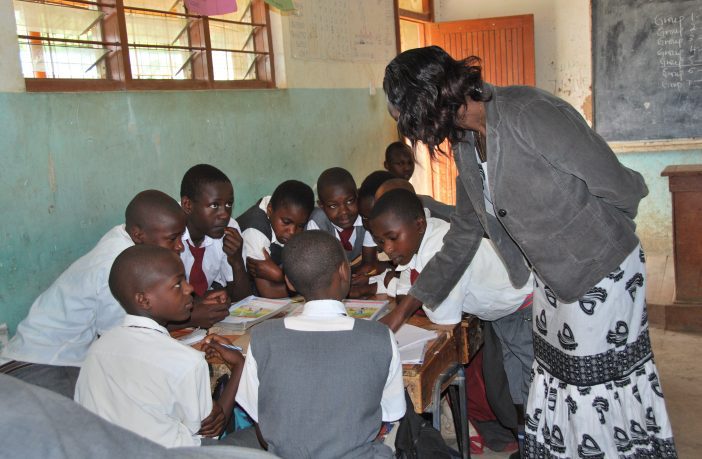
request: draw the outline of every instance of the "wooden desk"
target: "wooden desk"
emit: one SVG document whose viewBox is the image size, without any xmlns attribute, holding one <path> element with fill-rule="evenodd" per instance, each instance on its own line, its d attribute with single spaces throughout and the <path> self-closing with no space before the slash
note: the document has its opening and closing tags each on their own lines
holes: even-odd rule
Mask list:
<svg viewBox="0 0 702 459">
<path fill-rule="evenodd" d="M 432 402 L 432 389 L 440 374 L 455 363 L 467 364 L 482 344 L 482 333 L 479 319 L 473 316 L 467 316 L 460 324 L 450 325 L 441 325 L 433 324 L 428 318 L 415 316 L 408 320 L 410 324 L 423 328 L 437 331 L 438 337 L 427 344 L 423 364 L 403 364 L 403 378 L 416 412 L 426 412 Z M 248 348 L 250 335 L 247 333 L 232 335 L 224 329 L 213 327 L 209 332 L 219 334 L 228 338 L 234 344 L 243 348 L 245 352 Z M 218 359 L 211 359 L 214 371 L 213 382 L 222 374 L 228 372 L 222 361 Z M 193 346 L 199 350 L 202 344 L 198 343 Z"/>
<path fill-rule="evenodd" d="M 483 342 L 479 321 L 475 316 L 469 316 L 460 323 L 453 325 L 440 325 L 434 324 L 425 317 L 414 316 L 409 320 L 410 324 L 423 328 L 437 331 L 439 335 L 435 340 L 429 342 L 425 351 L 424 363 L 420 364 L 403 364 L 403 372 L 404 382 L 417 412 L 426 412 L 432 402 L 432 390 L 440 374 L 455 363 L 467 364 Z"/>
</svg>

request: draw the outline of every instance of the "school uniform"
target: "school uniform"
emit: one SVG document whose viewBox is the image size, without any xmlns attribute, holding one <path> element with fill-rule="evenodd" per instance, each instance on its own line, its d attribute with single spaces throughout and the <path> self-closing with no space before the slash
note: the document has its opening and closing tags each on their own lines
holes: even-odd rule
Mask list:
<svg viewBox="0 0 702 459">
<path fill-rule="evenodd" d="M 532 291 L 532 287 L 530 283 L 521 288 L 517 289 L 512 286 L 505 268 L 489 240 L 483 239 L 471 263 L 465 271 L 456 285 L 443 302 L 433 310 L 423 306 L 424 310 L 432 322 L 440 324 L 452 324 L 460 322 L 463 311 L 475 315 L 484 320 L 492 321 L 506 316 L 517 310 Z M 426 265 L 443 246 L 443 238 L 450 228 L 448 223 L 435 218 L 427 218 L 427 226 L 418 251 L 407 264 L 398 266 L 397 270 L 401 272 L 397 287 L 397 295 L 407 294 Z"/>
<path fill-rule="evenodd" d="M 404 415 L 405 405 L 401 363 L 393 333 L 378 322 L 359 320 L 348 317 L 341 302 L 331 300 L 309 301 L 299 316 L 266 321 L 253 329 L 236 400 L 258 424 L 271 453 L 286 457 L 393 457 L 389 448 L 374 441 L 382 421 L 395 421 Z"/>
<path fill-rule="evenodd" d="M 353 225 L 353 231 L 347 236 L 344 229 L 340 228 L 330 221 L 322 209 L 318 207 L 313 210 L 306 228 L 308 230 L 322 230 L 335 236 L 341 242 L 344 247 L 347 258 L 350 262 L 354 260 L 362 254 L 362 247 L 376 247 L 371 234 L 363 226 L 361 218 L 359 214 Z"/>
<path fill-rule="evenodd" d="M 184 249 L 180 254 L 185 270 L 188 282 L 192 284 L 191 277 L 196 258 L 200 256 L 197 249 L 205 249 L 202 255 L 201 268 L 206 280 L 206 290 L 212 286 L 215 282 L 222 286 L 226 286 L 228 282 L 233 282 L 234 278 L 232 268 L 227 259 L 227 256 L 223 249 L 224 241 L 224 237 L 216 239 L 211 238 L 206 235 L 200 245 L 195 247 L 190 237 L 187 227 L 182 237 Z M 230 218 L 228 227 L 233 228 L 241 233 L 239 225 L 234 219 Z M 200 297 L 205 292 L 196 292 Z"/>
<path fill-rule="evenodd" d="M 282 251 L 283 245 L 278 241 L 270 223 L 267 213 L 267 207 L 270 202 L 271 196 L 265 196 L 236 219 L 241 231 L 243 241 L 242 254 L 244 261 L 249 257 L 256 260 L 264 260 L 263 250 L 265 249 L 270 255 L 272 260 L 279 266 L 282 264 Z"/>
<path fill-rule="evenodd" d="M 37 298 L 30 309 L 28 316 L 19 324 L 15 335 L 3 350 L 0 364 L 6 364 L 15 368 L 10 374 L 23 380 L 72 397 L 78 367 L 82 364 L 90 345 L 97 337 L 120 323 L 126 313 L 110 292 L 108 284 L 109 273 L 114 260 L 123 250 L 134 245 L 123 224 L 118 225 L 105 234 L 93 249 L 76 261 L 57 278 L 52 285 Z M 24 363 L 41 364 L 28 366 Z M 74 371 L 67 370 L 72 366 Z"/>
<path fill-rule="evenodd" d="M 201 426 L 201 421 L 210 414 L 212 407 L 208 366 L 202 353 L 171 338 L 167 330 L 149 318 L 125 314 L 122 324 L 108 332 L 92 345 L 82 366 L 76 386 L 75 401 L 104 419 L 167 447 L 200 445 L 200 437 L 197 433 Z"/>
</svg>

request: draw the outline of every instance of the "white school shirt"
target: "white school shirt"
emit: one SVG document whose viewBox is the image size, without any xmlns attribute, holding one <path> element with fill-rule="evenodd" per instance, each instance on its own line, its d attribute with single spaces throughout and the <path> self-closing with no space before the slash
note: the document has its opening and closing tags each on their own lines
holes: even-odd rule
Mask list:
<svg viewBox="0 0 702 459">
<path fill-rule="evenodd" d="M 353 329 L 355 319 L 347 316 L 343 303 L 333 300 L 319 300 L 306 302 L 301 315 L 284 318 L 284 328 L 301 331 L 347 331 Z M 393 332 L 388 330 L 392 353 L 388 376 L 381 399 L 382 421 L 394 421 L 402 417 L 405 412 L 404 384 L 400 357 Z M 254 421 L 258 421 L 258 403 L 259 381 L 257 371 L 257 364 L 253 356 L 251 345 L 249 345 L 236 397 L 236 401 L 249 415 Z"/>
<path fill-rule="evenodd" d="M 92 250 L 77 260 L 56 279 L 53 284 L 36 299 L 31 307 L 27 317 L 18 325 L 17 332 L 2 352 L 1 364 L 9 360 L 14 360 L 60 366 L 81 366 L 90 345 L 97 337 L 120 323 L 125 315 L 124 310 L 110 292 L 108 284 L 109 273 L 114 260 L 123 250 L 135 244 L 125 230 L 125 225 L 118 225 L 106 233 Z"/>
<path fill-rule="evenodd" d="M 205 251 L 202 263 L 202 267 L 208 283 L 208 289 L 214 281 L 226 287 L 227 283 L 234 281 L 233 272 L 231 266 L 227 260 L 227 256 L 223 249 L 224 238 L 213 239 L 206 235 L 199 247 L 205 247 Z M 193 245 L 187 227 L 182 238 L 184 249 L 180 256 L 184 266 L 188 282 L 190 282 L 190 274 L 194 261 L 194 257 L 190 251 L 189 244 Z M 241 231 L 237 221 L 231 218 L 227 226 L 236 229 L 241 235 Z"/>
<path fill-rule="evenodd" d="M 245 262 L 248 256 L 256 260 L 264 260 L 263 249 L 270 253 L 270 249 L 271 244 L 276 244 L 282 247 L 284 246 L 278 241 L 271 225 L 271 237 L 270 241 L 260 230 L 253 228 L 249 228 L 241 232 L 243 241 L 242 256 Z M 259 208 L 266 212 L 272 196 L 266 196 L 261 199 Z"/>
<path fill-rule="evenodd" d="M 357 229 L 362 226 L 363 228 L 362 219 L 359 215 L 353 225 L 354 226 L 354 230 L 349 238 L 349 242 L 353 247 L 356 239 Z M 371 231 L 365 231 L 363 243 L 363 247 L 376 247 L 375 243 L 370 232 Z M 319 230 L 320 228 L 314 220 L 310 219 L 307 224 L 306 230 Z M 340 241 L 340 236 L 339 234 L 343 229 L 339 227 L 330 221 L 330 222 L 335 229 L 335 237 Z"/>
<path fill-rule="evenodd" d="M 439 304 L 434 311 L 422 306 L 427 316 L 435 324 L 454 324 L 460 322 L 463 311 L 475 315 L 481 319 L 491 321 L 507 316 L 518 309 L 526 298 L 533 290 L 533 277 L 528 280 L 524 287 L 517 289 L 512 286 L 504 265 L 494 249 L 490 240 L 483 238 L 477 251 L 470 264 L 460 279 L 444 301 Z M 428 218 L 427 227 L 418 251 L 406 265 L 398 266 L 397 270 L 401 272 L 397 288 L 397 295 L 407 294 L 411 286 L 411 270 L 413 269 L 420 273 L 437 252 L 441 250 L 444 236 L 450 227 L 449 223 L 439 219 Z"/>
<path fill-rule="evenodd" d="M 82 406 L 106 420 L 166 447 L 189 446 L 200 446 L 200 437 L 197 433 L 201 426 L 201 421 L 209 415 L 212 409 L 209 373 L 204 354 L 170 337 L 168 331 L 150 318 L 129 315 L 125 315 L 123 322 L 96 341 L 91 347 L 78 377 L 74 399 Z"/>
</svg>

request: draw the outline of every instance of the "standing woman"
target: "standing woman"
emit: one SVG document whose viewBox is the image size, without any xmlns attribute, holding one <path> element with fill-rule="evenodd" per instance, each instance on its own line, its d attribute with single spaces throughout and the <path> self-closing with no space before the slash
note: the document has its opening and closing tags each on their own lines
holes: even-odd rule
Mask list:
<svg viewBox="0 0 702 459">
<path fill-rule="evenodd" d="M 433 308 L 442 301 L 470 263 L 484 234 L 489 237 L 505 264 L 515 288 L 525 285 L 531 269 L 534 273 L 533 327 L 535 360 L 526 417 L 526 457 L 677 457 L 672 434 L 650 345 L 645 299 L 646 273 L 644 255 L 634 229 L 638 203 L 649 192 L 640 174 L 621 165 L 605 141 L 594 132 L 570 104 L 533 87 L 498 87 L 482 82 L 480 62 L 475 56 L 458 62 L 437 46 L 410 50 L 398 55 L 386 68 L 384 83 L 390 113 L 397 121 L 400 132 L 414 142 L 425 142 L 433 158 L 446 138 L 452 143 L 457 169 L 457 206 L 443 248 L 425 268 L 411 290 L 385 322 L 395 330 L 422 304 Z"/>
</svg>

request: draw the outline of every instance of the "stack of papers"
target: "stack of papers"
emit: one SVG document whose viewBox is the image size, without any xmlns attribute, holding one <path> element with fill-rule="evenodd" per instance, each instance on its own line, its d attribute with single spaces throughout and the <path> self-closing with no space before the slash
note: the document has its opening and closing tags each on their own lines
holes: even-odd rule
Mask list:
<svg viewBox="0 0 702 459">
<path fill-rule="evenodd" d="M 224 328 L 228 328 L 232 330 L 245 330 L 258 323 L 264 320 L 274 316 L 286 309 L 291 302 L 289 298 L 279 299 L 270 299 L 258 297 L 252 295 L 232 305 L 229 310 L 231 314 L 216 325 Z"/>
<path fill-rule="evenodd" d="M 434 331 L 425 329 L 405 323 L 395 334 L 402 364 L 419 364 L 423 363 L 424 357 L 424 352 L 427 342 L 436 338 L 438 334 Z"/>
</svg>

